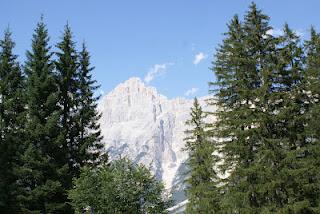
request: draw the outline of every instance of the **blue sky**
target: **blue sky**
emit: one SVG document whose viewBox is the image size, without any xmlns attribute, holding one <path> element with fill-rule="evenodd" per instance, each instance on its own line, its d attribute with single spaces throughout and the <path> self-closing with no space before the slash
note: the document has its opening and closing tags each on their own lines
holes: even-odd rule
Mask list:
<svg viewBox="0 0 320 214">
<path fill-rule="evenodd" d="M 213 80 L 214 76 L 209 69 L 215 49 L 222 39 L 222 33 L 226 31 L 226 24 L 234 14 L 242 15 L 246 12 L 251 1 L 241 0 L 136 0 L 57 0 L 53 1 L 35 0 L 0 0 L 0 31 L 4 31 L 8 24 L 13 32 L 13 37 L 16 43 L 15 53 L 19 55 L 20 61 L 24 61 L 26 50 L 30 48 L 30 43 L 33 30 L 42 13 L 48 26 L 52 46 L 60 40 L 64 25 L 68 22 L 72 28 L 78 47 L 85 39 L 92 56 L 92 63 L 95 67 L 94 76 L 101 85 L 101 90 L 106 93 L 120 83 L 133 76 L 145 79 L 146 83 L 157 88 L 159 92 L 169 97 L 184 96 L 202 96 L 208 93 L 208 81 Z M 320 30 L 320 1 L 316 0 L 258 0 L 256 5 L 271 17 L 271 23 L 275 30 L 280 29 L 286 21 L 291 27 L 302 34 L 306 39 L 311 25 Z"/>
</svg>

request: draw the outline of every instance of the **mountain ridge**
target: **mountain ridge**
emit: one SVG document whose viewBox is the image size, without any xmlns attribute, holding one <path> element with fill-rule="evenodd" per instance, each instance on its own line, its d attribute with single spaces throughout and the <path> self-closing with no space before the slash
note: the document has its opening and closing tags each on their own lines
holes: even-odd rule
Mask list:
<svg viewBox="0 0 320 214">
<path fill-rule="evenodd" d="M 122 83 L 121 83 L 101 99 L 97 108 L 102 114 L 100 121 L 104 143 L 111 160 L 121 157 L 127 156 L 135 162 L 145 164 L 158 179 L 163 181 L 166 189 L 172 191 L 176 202 L 181 202 L 185 199 L 183 181 L 185 177 L 187 154 L 183 149 L 185 145 L 184 139 L 186 134 L 184 132 L 187 128 L 186 121 L 190 116 L 190 109 L 193 104 L 193 100 L 180 97 L 169 99 L 165 96 L 158 93 L 156 88 L 146 85 L 140 78 L 133 77 Z M 198 100 L 205 106 L 205 97 Z"/>
</svg>

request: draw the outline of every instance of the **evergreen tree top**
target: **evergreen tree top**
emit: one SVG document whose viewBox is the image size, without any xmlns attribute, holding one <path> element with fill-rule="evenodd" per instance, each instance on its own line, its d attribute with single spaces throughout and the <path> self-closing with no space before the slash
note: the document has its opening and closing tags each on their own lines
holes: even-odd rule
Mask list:
<svg viewBox="0 0 320 214">
<path fill-rule="evenodd" d="M 260 20 L 258 19 L 262 20 L 269 21 L 270 17 L 262 12 L 262 10 L 258 9 L 256 4 L 253 1 L 249 7 L 249 11 L 248 9 L 246 16 L 245 14 L 245 21 L 249 23 L 250 22 L 254 21 L 255 20 Z M 252 22 L 256 24 L 258 23 L 256 22 Z"/>
<path fill-rule="evenodd" d="M 15 44 L 11 37 L 12 34 L 9 28 L 7 28 L 4 33 L 4 37 L 0 42 L 0 78 L 3 78 L 10 74 L 14 75 L 15 74 L 11 73 L 13 71 L 17 73 L 18 74 L 16 78 L 18 78 L 22 77 L 19 64 L 17 60 L 17 55 L 13 54 L 13 49 L 15 46 Z"/>
<path fill-rule="evenodd" d="M 28 50 L 26 54 L 27 58 L 26 66 L 25 67 L 25 71 L 27 75 L 31 75 L 35 73 L 39 76 L 43 74 L 44 70 L 45 71 L 51 72 L 53 69 L 51 61 L 51 58 L 53 54 L 54 53 L 50 52 L 51 46 L 48 45 L 50 39 L 46 25 L 43 20 L 43 19 L 42 15 L 41 18 L 37 25 L 35 29 L 32 37 L 32 41 L 31 50 Z"/>
<path fill-rule="evenodd" d="M 86 72 L 86 74 L 95 69 L 95 67 L 90 67 L 90 55 L 87 49 L 87 46 L 85 42 L 82 43 L 82 48 L 79 54 L 80 68 L 82 71 Z M 90 76 L 91 78 L 91 75 Z"/>
<path fill-rule="evenodd" d="M 73 34 L 70 26 L 69 23 L 67 23 L 64 28 L 62 39 L 62 40 L 57 46 L 62 49 L 65 46 L 72 46 L 72 48 L 75 44 L 75 42 L 73 42 Z"/>
<path fill-rule="evenodd" d="M 2 40 L 0 40 L 0 46 L 2 49 L 2 51 L 0 53 L 2 57 L 9 57 L 11 61 L 17 58 L 17 56 L 12 54 L 13 49 L 15 46 L 15 44 L 12 39 L 12 34 L 9 28 L 9 26 L 4 32 L 4 39 Z"/>
<path fill-rule="evenodd" d="M 256 42 L 258 43 L 262 41 L 260 40 L 267 40 L 267 39 L 272 37 L 272 35 L 267 32 L 273 29 L 272 28 L 269 24 L 270 17 L 266 15 L 262 12 L 262 10 L 257 9 L 256 3 L 252 3 L 249 8 L 244 18 L 244 28 L 245 32 L 250 33 L 251 36 L 247 38 L 249 42 Z"/>
<path fill-rule="evenodd" d="M 58 58 L 55 62 L 55 63 L 57 70 L 58 76 L 61 75 L 66 79 L 61 83 L 65 84 L 65 89 L 71 86 L 69 81 L 76 81 L 77 76 L 78 62 L 78 54 L 76 50 L 75 44 L 70 26 L 67 24 L 64 29 L 64 31 L 61 40 L 56 46 L 59 50 L 56 54 Z"/>
<path fill-rule="evenodd" d="M 320 37 L 319 32 L 318 34 L 313 26 L 312 26 L 310 30 L 310 40 L 305 42 L 306 43 L 305 45 L 307 49 L 307 55 L 312 55 L 316 53 L 319 53 L 320 49 Z"/>
<path fill-rule="evenodd" d="M 46 47 L 50 38 L 48 35 L 48 31 L 45 23 L 44 22 L 43 18 L 42 16 L 40 20 L 37 24 L 37 26 L 34 32 L 32 40 L 32 48 L 34 52 L 39 51 L 44 51 L 42 50 L 37 50 L 37 48 Z M 48 50 L 50 49 L 49 47 Z"/>
<path fill-rule="evenodd" d="M 236 29 L 240 30 L 241 28 L 241 22 L 238 15 L 234 15 L 230 22 L 227 24 L 228 28 L 229 31 L 225 33 L 225 35 L 229 35 L 232 33 L 230 32 L 234 32 L 234 29 Z"/>
<path fill-rule="evenodd" d="M 203 124 L 204 114 L 202 110 L 202 108 L 197 98 L 194 98 L 193 107 L 191 109 L 191 114 L 190 112 L 191 118 L 191 119 L 186 122 L 189 125 L 196 125 L 194 126 L 201 128 Z"/>
</svg>

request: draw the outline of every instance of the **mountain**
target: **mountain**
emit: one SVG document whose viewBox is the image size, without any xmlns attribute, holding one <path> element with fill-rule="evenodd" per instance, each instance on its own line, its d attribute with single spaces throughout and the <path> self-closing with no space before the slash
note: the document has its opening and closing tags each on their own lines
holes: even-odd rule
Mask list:
<svg viewBox="0 0 320 214">
<path fill-rule="evenodd" d="M 187 158 L 187 154 L 183 149 L 185 144 L 183 140 L 185 136 L 184 132 L 187 128 L 184 122 L 189 118 L 190 110 L 193 104 L 193 100 L 182 98 L 169 99 L 163 95 L 159 94 L 155 88 L 145 85 L 143 81 L 138 78 L 134 77 L 120 84 L 116 88 L 102 98 L 99 104 L 98 108 L 102 115 L 100 122 L 105 145 L 111 159 L 113 159 L 126 156 L 138 163 L 141 163 L 149 167 L 156 177 L 164 182 L 166 189 L 173 191 L 173 196 L 177 203 L 183 202 L 185 199 L 183 188 L 183 183 L 186 169 L 185 162 Z M 204 105 L 204 97 L 201 101 Z"/>
</svg>

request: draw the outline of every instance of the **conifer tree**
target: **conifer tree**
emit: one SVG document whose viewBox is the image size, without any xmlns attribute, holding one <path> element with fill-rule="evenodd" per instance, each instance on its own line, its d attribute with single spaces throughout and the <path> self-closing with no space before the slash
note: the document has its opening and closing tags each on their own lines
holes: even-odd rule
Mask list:
<svg viewBox="0 0 320 214">
<path fill-rule="evenodd" d="M 185 123 L 191 127 L 191 129 L 186 131 L 187 136 L 186 141 L 186 146 L 185 150 L 189 153 L 189 158 L 187 162 L 189 169 L 189 173 L 186 180 L 187 186 L 187 195 L 189 202 L 186 211 L 188 213 L 216 213 L 220 210 L 219 203 L 219 190 L 217 186 L 218 182 L 218 177 L 214 168 L 219 159 L 217 155 L 214 155 L 215 147 L 213 143 L 209 139 L 206 129 L 206 125 L 204 121 L 205 115 L 197 99 L 195 97 L 193 106 L 191 109 L 191 118 Z"/>
<path fill-rule="evenodd" d="M 72 188 L 72 179 L 79 176 L 81 167 L 87 165 L 96 165 L 105 160 L 105 157 L 101 155 L 102 144 L 101 143 L 101 133 L 98 121 L 100 117 L 97 111 L 97 101 L 99 97 L 95 97 L 95 91 L 98 87 L 95 80 L 92 79 L 91 72 L 93 69 L 90 65 L 90 56 L 85 46 L 82 47 L 82 51 L 78 54 L 75 47 L 75 42 L 73 41 L 72 34 L 70 27 L 66 25 L 62 40 L 57 46 L 59 50 L 56 54 L 58 58 L 55 63 L 56 67 L 57 82 L 59 87 L 60 124 L 61 129 L 58 142 L 61 146 L 60 159 L 60 166 L 64 169 L 63 186 L 67 191 Z"/>
<path fill-rule="evenodd" d="M 37 212 L 46 213 L 59 212 L 64 201 L 60 200 L 63 193 L 59 179 L 59 174 L 57 173 L 56 155 L 59 151 L 59 147 L 55 144 L 60 130 L 58 126 L 59 117 L 58 96 L 58 90 L 53 71 L 54 67 L 50 50 L 48 33 L 45 25 L 42 19 L 38 24 L 33 34 L 31 51 L 27 51 L 27 60 L 25 64 L 25 72 L 27 76 L 26 87 L 27 114 L 28 118 L 26 125 L 26 135 L 25 150 L 22 156 L 23 164 L 18 171 L 20 179 L 20 186 L 24 189 L 20 196 L 21 209 L 25 213 L 32 213 Z"/>
<path fill-rule="evenodd" d="M 223 184 L 224 197 L 220 205 L 225 213 L 319 213 L 319 181 L 318 177 L 319 153 L 319 146 L 316 128 L 317 111 L 318 97 L 319 80 L 318 67 L 318 41 L 316 32 L 312 31 L 311 41 L 306 42 L 307 58 L 305 67 L 303 51 L 299 38 L 286 24 L 283 30 L 284 34 L 276 38 L 269 34 L 270 27 L 268 23 L 269 17 L 263 14 L 253 3 L 245 17 L 245 21 L 241 25 L 236 16 L 231 22 L 225 39 L 217 51 L 213 69 L 218 80 L 211 84 L 216 87 L 213 91 L 215 96 L 214 103 L 219 107 L 215 115 L 218 121 L 212 125 L 213 136 L 222 140 L 221 149 L 224 156 L 224 163 L 222 169 L 230 174 Z"/>
<path fill-rule="evenodd" d="M 212 103 L 218 107 L 214 115 L 217 120 L 212 126 L 213 137 L 221 140 L 220 146 L 224 161 L 221 167 L 221 173 L 231 173 L 223 183 L 227 185 L 222 186 L 226 195 L 221 203 L 222 209 L 227 213 L 232 213 L 241 208 L 243 212 L 249 212 L 250 207 L 247 192 L 251 184 L 247 179 L 247 175 L 251 172 L 251 168 L 255 153 L 255 149 L 257 141 L 253 135 L 255 128 L 251 125 L 256 123 L 257 119 L 255 109 L 251 107 L 256 100 L 256 93 L 259 78 L 254 65 L 248 60 L 247 51 L 244 45 L 245 35 L 242 24 L 236 15 L 228 25 L 228 32 L 224 34 L 226 37 L 223 42 L 217 50 L 213 69 L 216 76 L 216 82 L 209 84 L 215 88 L 211 91 L 215 94 Z"/>
<path fill-rule="evenodd" d="M 259 173 L 260 181 L 258 187 L 260 206 L 260 212 L 287 212 L 286 208 L 292 201 L 289 195 L 290 191 L 290 185 L 294 183 L 291 177 L 292 169 L 296 162 L 296 145 L 303 141 L 303 122 L 301 112 L 301 108 L 303 105 L 300 87 L 301 85 L 303 66 L 303 54 L 299 39 L 286 23 L 283 29 L 283 34 L 276 39 L 276 49 L 274 49 L 272 54 L 273 58 L 270 63 L 269 61 L 271 74 L 270 85 L 268 95 L 265 104 L 265 115 L 261 124 L 263 128 L 261 133 L 262 137 L 262 145 L 260 151 L 257 152 L 258 160 L 256 163 L 260 169 L 264 169 L 263 173 Z"/>
<path fill-rule="evenodd" d="M 297 158 L 296 164 L 292 168 L 294 173 L 292 173 L 295 177 L 294 181 L 291 186 L 292 191 L 290 197 L 292 202 L 289 207 L 290 212 L 291 211 L 310 213 L 320 213 L 320 134 L 319 130 L 320 94 L 320 68 L 319 70 L 320 62 L 320 35 L 316 32 L 314 28 L 311 28 L 310 40 L 306 41 L 305 44 L 306 57 L 304 78 L 302 84 L 305 99 L 302 106 L 304 127 L 305 127 L 304 140 L 300 140 L 296 146 L 296 151 L 294 154 Z"/>
<path fill-rule="evenodd" d="M 77 157 L 76 161 L 80 166 L 84 166 L 86 164 L 98 164 L 99 160 L 102 158 L 101 154 L 101 150 L 103 146 L 101 142 L 102 139 L 101 134 L 100 126 L 98 123 L 100 116 L 97 111 L 97 102 L 100 96 L 95 96 L 95 91 L 100 87 L 97 85 L 97 81 L 92 79 L 92 75 L 91 73 L 94 67 L 90 67 L 90 56 L 85 44 L 83 43 L 81 52 L 79 54 L 79 69 L 78 73 L 79 77 L 79 93 L 77 102 L 77 107 L 78 115 L 77 122 L 79 133 L 77 140 L 78 146 Z"/>
<path fill-rule="evenodd" d="M 22 74 L 19 64 L 17 60 L 17 56 L 12 52 L 15 45 L 11 38 L 11 32 L 7 29 L 4 34 L 4 39 L 0 41 L 0 119 L 0 213 L 14 213 L 18 212 L 17 196 L 18 192 L 16 169 L 20 163 L 19 158 L 24 140 L 25 109 L 23 92 L 24 84 L 24 77 Z"/>
<path fill-rule="evenodd" d="M 78 56 L 75 47 L 75 43 L 72 39 L 72 33 L 69 25 L 66 24 L 61 43 L 60 41 L 57 45 L 58 51 L 56 54 L 57 58 L 55 62 L 57 82 L 59 88 L 58 103 L 60 107 L 59 112 L 59 119 L 60 133 L 56 144 L 59 145 L 58 164 L 61 168 L 62 176 L 61 174 L 62 186 L 65 191 L 71 189 L 73 177 L 77 177 L 80 172 L 80 167 L 76 161 L 76 151 L 78 150 L 77 139 L 78 133 L 76 117 L 77 113 L 78 80 Z M 68 201 L 65 193 L 64 200 L 67 205 Z M 65 209 L 70 209 L 69 204 Z"/>
<path fill-rule="evenodd" d="M 72 39 L 72 33 L 69 25 L 66 25 L 62 40 L 57 46 L 60 52 L 56 53 L 58 58 L 55 63 L 57 71 L 57 79 L 59 87 L 59 103 L 61 107 L 61 122 L 63 141 L 63 147 L 66 152 L 66 156 L 69 169 L 72 170 L 74 166 L 74 161 L 72 155 L 73 148 L 75 145 L 76 130 L 75 124 L 76 104 L 78 92 L 78 78 L 77 74 L 78 64 L 78 56 L 75 47 L 75 43 Z"/>
<path fill-rule="evenodd" d="M 252 3 L 245 17 L 244 23 L 240 23 L 236 15 L 229 25 L 229 30 L 226 34 L 226 38 L 218 50 L 214 64 L 214 69 L 218 81 L 212 84 L 218 87 L 214 92 L 218 109 L 215 114 L 218 120 L 213 129 L 214 137 L 222 139 L 222 152 L 224 156 L 224 163 L 222 170 L 231 173 L 226 180 L 225 192 L 226 192 L 223 203 L 224 208 L 228 212 L 260 213 L 265 203 L 265 192 L 264 185 L 271 175 L 269 170 L 264 170 L 266 160 L 262 157 L 267 157 L 274 152 L 270 146 L 274 140 L 270 138 L 268 127 L 270 120 L 268 113 L 269 109 L 269 98 L 271 94 L 272 84 L 272 74 L 275 56 L 274 58 L 276 40 L 268 33 L 271 28 L 268 23 L 269 17 L 265 15 Z"/>
</svg>

